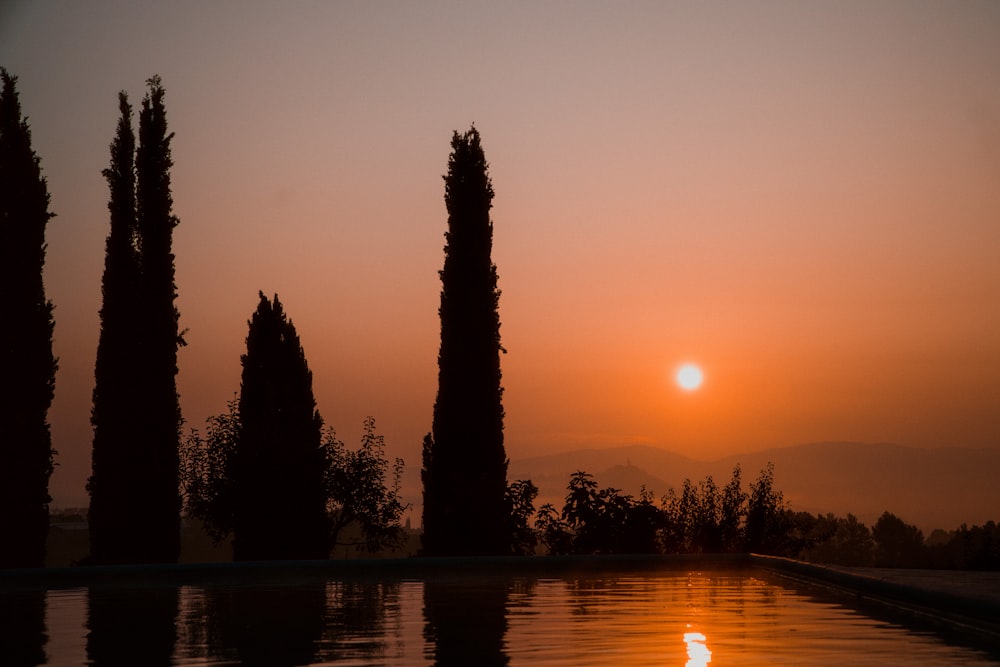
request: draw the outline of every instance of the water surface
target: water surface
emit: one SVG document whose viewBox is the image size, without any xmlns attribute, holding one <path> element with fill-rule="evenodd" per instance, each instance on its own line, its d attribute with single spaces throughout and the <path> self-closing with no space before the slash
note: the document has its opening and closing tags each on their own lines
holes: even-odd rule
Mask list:
<svg viewBox="0 0 1000 667">
<path fill-rule="evenodd" d="M 181 585 L 104 584 L 66 590 L 24 591 L 3 595 L 5 616 L 20 608 L 19 622 L 0 631 L 0 647 L 23 664 L 112 666 L 117 665 L 409 665 L 676 666 L 781 664 L 796 665 L 1000 664 L 1000 652 L 965 646 L 951 638 L 890 617 L 855 608 L 850 601 L 752 569 L 690 571 L 572 572 L 561 576 L 438 572 L 416 577 L 294 575 L 275 580 L 247 580 Z"/>
</svg>

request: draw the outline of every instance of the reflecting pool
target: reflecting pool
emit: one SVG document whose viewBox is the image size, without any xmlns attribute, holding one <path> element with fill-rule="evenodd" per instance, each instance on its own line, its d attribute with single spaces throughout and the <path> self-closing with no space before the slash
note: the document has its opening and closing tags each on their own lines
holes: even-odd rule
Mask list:
<svg viewBox="0 0 1000 667">
<path fill-rule="evenodd" d="M 589 571 L 539 574 L 430 571 L 419 576 L 298 574 L 155 585 L 130 581 L 48 591 L 18 590 L 0 592 L 0 660 L 1 664 L 110 665 L 408 665 L 681 666 L 777 664 L 800 665 L 875 665 L 1000 664 L 1000 649 L 970 645 L 870 609 L 858 610 L 853 601 L 755 569 L 711 569 L 700 571 L 651 569 L 636 571 Z"/>
</svg>

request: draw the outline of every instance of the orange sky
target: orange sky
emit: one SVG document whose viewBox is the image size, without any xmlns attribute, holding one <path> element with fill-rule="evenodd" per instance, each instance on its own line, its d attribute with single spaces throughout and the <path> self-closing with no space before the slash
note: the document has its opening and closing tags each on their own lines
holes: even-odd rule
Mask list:
<svg viewBox="0 0 1000 667">
<path fill-rule="evenodd" d="M 45 283 L 56 308 L 57 395 L 50 416 L 60 465 L 52 481 L 56 504 L 85 504 L 91 435 L 89 419 L 107 216 L 103 169 L 117 118 L 116 92 L 125 88 L 138 104 L 147 77 L 162 74 L 173 143 L 178 305 L 189 346 L 180 352 L 179 392 L 188 424 L 199 426 L 238 390 L 246 326 L 260 290 L 278 293 L 301 334 L 322 415 L 349 444 L 358 441 L 364 416 L 374 415 L 392 453 L 416 467 L 436 392 L 437 314 L 445 223 L 443 188 L 451 132 L 477 123 L 496 189 L 494 258 L 500 275 L 507 446 L 511 458 L 581 446 L 650 443 L 698 458 L 819 440 L 889 441 L 912 446 L 1000 446 L 1000 5 L 991 2 L 525 3 L 507 7 L 462 2 L 179 2 L 160 6 L 103 0 L 96 2 L 7 2 L 0 9 L 0 63 L 15 74 L 53 200 Z M 698 392 L 680 392 L 670 377 L 683 360 L 701 364 L 707 380 Z"/>
</svg>

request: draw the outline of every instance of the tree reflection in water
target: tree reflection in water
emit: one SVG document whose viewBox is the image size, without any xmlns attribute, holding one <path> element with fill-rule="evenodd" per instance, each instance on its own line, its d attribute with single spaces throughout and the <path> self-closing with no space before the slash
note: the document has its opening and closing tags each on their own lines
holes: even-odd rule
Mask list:
<svg viewBox="0 0 1000 667">
<path fill-rule="evenodd" d="M 429 579 L 424 582 L 424 636 L 430 652 L 432 646 L 435 665 L 441 667 L 453 667 L 473 665 L 488 667 L 506 666 L 510 663 L 505 647 L 510 580 L 479 580 L 458 578 L 454 579 Z"/>
<path fill-rule="evenodd" d="M 332 581 L 327 585 L 328 603 L 327 617 L 320 658 L 324 661 L 368 659 L 381 655 L 386 649 L 387 638 L 390 634 L 387 624 L 388 617 L 397 615 L 399 606 L 399 582 L 382 582 Z"/>
<path fill-rule="evenodd" d="M 0 663 L 7 665 L 39 665 L 46 664 L 46 656 L 44 648 L 47 640 L 45 619 L 46 607 L 46 590 L 27 590 L 23 591 L 0 591 Z"/>
<path fill-rule="evenodd" d="M 178 611 L 178 588 L 170 586 L 154 588 L 116 589 L 97 587 L 88 590 L 86 653 L 91 667 L 110 667 L 142 665 L 149 667 L 172 666 L 176 635 L 176 619 Z"/>
<path fill-rule="evenodd" d="M 299 665 L 319 663 L 364 661 L 385 654 L 389 630 L 386 618 L 394 617 L 398 609 L 398 582 L 357 581 L 330 581 L 315 579 L 269 585 L 193 586 L 184 588 L 180 634 L 184 654 L 178 658 L 195 662 L 236 662 L 246 665 Z"/>
<path fill-rule="evenodd" d="M 276 667 L 311 664 L 315 661 L 317 645 L 323 630 L 326 607 L 325 586 L 310 583 L 268 586 L 254 585 L 217 586 L 204 589 L 199 610 L 191 609 L 188 617 L 197 620 L 191 613 L 202 613 L 205 657 L 220 661 L 235 660 L 244 665 L 264 665 Z M 197 635 L 199 631 L 196 622 L 192 634 Z"/>
</svg>

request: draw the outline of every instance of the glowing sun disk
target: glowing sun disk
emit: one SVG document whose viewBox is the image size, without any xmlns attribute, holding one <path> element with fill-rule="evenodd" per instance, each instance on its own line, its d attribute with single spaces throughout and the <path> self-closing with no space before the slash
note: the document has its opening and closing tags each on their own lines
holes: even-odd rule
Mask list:
<svg viewBox="0 0 1000 667">
<path fill-rule="evenodd" d="M 680 387 L 688 391 L 692 391 L 698 388 L 703 383 L 703 374 L 701 370 L 698 366 L 689 363 L 683 365 L 677 370 L 676 377 L 676 381 Z"/>
</svg>

